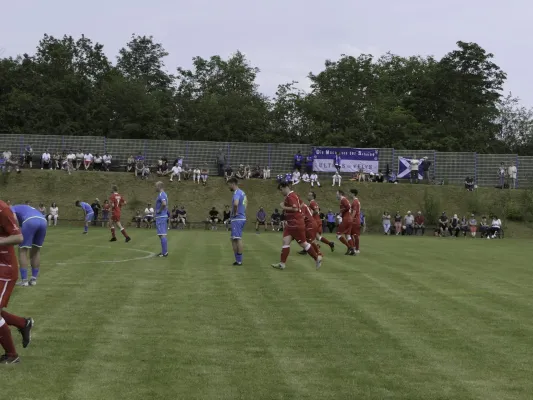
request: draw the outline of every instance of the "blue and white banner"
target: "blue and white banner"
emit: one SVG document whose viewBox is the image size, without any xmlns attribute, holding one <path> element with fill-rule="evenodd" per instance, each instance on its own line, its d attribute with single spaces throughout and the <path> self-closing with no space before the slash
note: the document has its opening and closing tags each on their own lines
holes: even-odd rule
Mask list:
<svg viewBox="0 0 533 400">
<path fill-rule="evenodd" d="M 399 157 L 398 166 L 398 170 L 397 179 L 409 179 L 410 177 L 411 165 L 411 159 L 409 158 Z M 424 159 L 419 159 L 418 172 L 418 179 L 421 180 L 423 179 L 423 163 Z"/>
<path fill-rule="evenodd" d="M 314 161 L 313 162 L 313 170 L 317 172 L 336 172 L 335 163 L 337 152 L 340 156 L 341 173 L 356 173 L 362 170 L 366 173 L 378 173 L 379 162 L 378 149 L 341 148 L 329 147 L 315 147 L 313 150 Z"/>
</svg>

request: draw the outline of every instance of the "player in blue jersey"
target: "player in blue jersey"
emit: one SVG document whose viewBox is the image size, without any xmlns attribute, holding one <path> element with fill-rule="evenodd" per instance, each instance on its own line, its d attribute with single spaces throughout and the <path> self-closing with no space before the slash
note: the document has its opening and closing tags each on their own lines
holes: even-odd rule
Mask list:
<svg viewBox="0 0 533 400">
<path fill-rule="evenodd" d="M 21 281 L 19 285 L 24 287 L 36 285 L 40 267 L 40 250 L 43 245 L 47 229 L 47 221 L 40 211 L 28 205 L 15 205 L 10 208 L 18 221 L 23 237 L 23 241 L 19 245 L 19 257 Z M 32 276 L 28 282 L 28 268 L 31 264 Z"/>
<path fill-rule="evenodd" d="M 160 239 L 161 243 L 161 253 L 157 256 L 162 257 L 167 257 L 168 255 L 167 230 L 168 232 L 168 198 L 165 192 L 163 187 L 163 183 L 159 181 L 156 184 L 156 191 L 158 195 L 156 200 L 155 215 L 156 232 Z"/>
<path fill-rule="evenodd" d="M 87 234 L 89 225 L 94 219 L 94 212 L 91 206 L 87 203 L 77 200 L 75 204 L 77 206 L 75 207 L 80 207 L 83 209 L 85 216 L 85 221 L 84 230 L 83 234 Z"/>
<path fill-rule="evenodd" d="M 231 235 L 232 245 L 235 257 L 235 261 L 233 265 L 242 265 L 243 257 L 243 249 L 242 236 L 245 224 L 246 224 L 246 216 L 247 198 L 245 193 L 238 186 L 238 182 L 237 178 L 233 177 L 226 182 L 233 193 L 230 215 L 231 229 Z"/>
</svg>

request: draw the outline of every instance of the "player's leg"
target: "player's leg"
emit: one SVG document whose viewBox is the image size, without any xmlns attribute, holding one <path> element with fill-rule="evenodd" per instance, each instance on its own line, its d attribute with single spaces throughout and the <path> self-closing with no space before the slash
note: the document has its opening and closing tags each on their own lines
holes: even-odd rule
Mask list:
<svg viewBox="0 0 533 400">
<path fill-rule="evenodd" d="M 352 227 L 351 234 L 354 246 L 355 253 L 358 254 L 360 249 L 360 225 L 355 225 L 355 223 Z"/>
<path fill-rule="evenodd" d="M 119 229 L 121 233 L 125 238 L 126 242 L 129 242 L 131 239 L 127 233 L 125 229 L 122 225 L 119 219 L 115 222 L 115 224 Z"/>
<path fill-rule="evenodd" d="M 231 221 L 231 236 L 234 253 L 235 259 L 235 263 L 232 265 L 242 265 L 243 259 L 243 247 L 242 236 L 245 224 L 245 221 Z"/>
<path fill-rule="evenodd" d="M 46 231 L 47 227 L 46 221 L 35 219 L 36 222 L 39 226 L 36 227 L 32 242 L 32 246 L 29 252 L 30 260 L 31 264 L 32 276 L 29 282 L 30 286 L 36 285 L 40 269 L 40 250 L 43 246 L 46 235 Z"/>
<path fill-rule="evenodd" d="M 290 253 L 290 246 L 291 242 L 293 239 L 291 235 L 289 233 L 287 229 L 285 229 L 283 233 L 282 245 L 282 249 L 280 258 L 280 262 L 270 265 L 274 268 L 281 269 L 281 270 L 285 269 L 286 263 L 287 260 Z"/>
<path fill-rule="evenodd" d="M 110 222 L 110 228 L 111 236 L 112 236 L 110 240 L 111 242 L 117 241 L 116 234 L 116 232 L 115 219 L 113 215 Z"/>
<path fill-rule="evenodd" d="M 157 218 L 156 221 L 156 232 L 160 239 L 161 245 L 161 253 L 157 256 L 162 257 L 167 257 L 168 255 L 167 229 L 168 228 L 166 219 L 164 218 Z"/>
<path fill-rule="evenodd" d="M 351 247 L 347 239 L 346 238 L 346 234 L 350 232 L 347 231 L 347 224 L 344 220 L 339 224 L 337 232 L 337 239 L 343 244 L 347 247 L 347 252 L 344 254 L 348 255 L 350 252 Z"/>
<path fill-rule="evenodd" d="M 30 256 L 29 254 L 31 246 L 31 236 L 28 240 L 23 234 L 23 241 L 19 248 L 19 268 L 21 280 L 19 286 L 25 287 L 29 286 L 28 279 L 28 268 L 30 264 Z M 28 244 L 29 241 L 29 246 Z"/>
<path fill-rule="evenodd" d="M 318 254 L 311 244 L 306 241 L 305 237 L 305 233 L 302 229 L 298 232 L 293 232 L 293 236 L 300 246 L 315 260 L 316 264 L 316 269 L 320 268 L 322 264 L 322 256 Z"/>
</svg>

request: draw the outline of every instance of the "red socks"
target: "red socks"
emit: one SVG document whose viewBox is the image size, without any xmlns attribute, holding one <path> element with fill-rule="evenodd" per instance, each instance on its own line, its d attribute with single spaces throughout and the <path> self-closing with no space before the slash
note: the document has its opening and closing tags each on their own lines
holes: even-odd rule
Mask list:
<svg viewBox="0 0 533 400">
<path fill-rule="evenodd" d="M 16 327 L 17 328 L 22 329 L 26 327 L 26 320 L 23 318 L 9 313 L 5 311 L 0 312 L 1 316 L 5 321 L 7 325 Z"/>
<path fill-rule="evenodd" d="M 281 257 L 281 263 L 285 264 L 289 255 L 290 251 L 290 246 L 286 246 L 288 247 L 283 246 L 282 248 Z"/>
<path fill-rule="evenodd" d="M 359 249 L 360 241 L 360 239 L 358 235 L 354 235 L 353 238 L 354 243 L 355 247 L 355 248 L 358 252 Z"/>
<path fill-rule="evenodd" d="M 2 319 L 0 319 L 0 344 L 4 350 L 7 356 L 12 357 L 16 357 L 17 355 L 16 349 L 13 341 L 10 329 L 7 323 Z"/>
<path fill-rule="evenodd" d="M 318 255 L 313 246 L 311 244 L 310 247 L 306 250 L 309 255 L 315 260 L 317 260 Z"/>
<path fill-rule="evenodd" d="M 322 255 L 322 254 L 317 244 L 313 242 L 314 243 L 311 243 L 312 248 L 314 249 L 317 255 Z"/>
<path fill-rule="evenodd" d="M 121 231 L 122 234 L 126 239 L 128 236 L 126 232 L 125 228 L 122 228 Z"/>
</svg>

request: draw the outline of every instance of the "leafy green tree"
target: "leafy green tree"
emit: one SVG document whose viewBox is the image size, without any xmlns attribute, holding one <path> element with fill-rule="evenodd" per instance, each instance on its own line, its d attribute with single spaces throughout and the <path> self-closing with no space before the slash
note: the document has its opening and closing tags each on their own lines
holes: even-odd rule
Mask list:
<svg viewBox="0 0 533 400">
<path fill-rule="evenodd" d="M 497 137 L 502 146 L 500 150 L 525 155 L 533 155 L 533 109 L 524 107 L 520 103 L 518 98 L 514 97 L 510 93 L 498 103 L 498 116 L 496 120 L 499 129 Z"/>
</svg>

